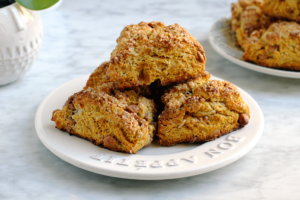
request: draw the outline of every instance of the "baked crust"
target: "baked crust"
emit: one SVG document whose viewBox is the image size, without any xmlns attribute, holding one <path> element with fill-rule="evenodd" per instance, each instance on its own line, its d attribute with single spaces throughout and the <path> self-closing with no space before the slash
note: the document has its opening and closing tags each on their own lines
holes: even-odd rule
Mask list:
<svg viewBox="0 0 300 200">
<path fill-rule="evenodd" d="M 111 54 L 111 58 L 107 74 L 110 80 L 118 83 L 120 88 L 125 88 L 129 86 L 149 85 L 153 82 L 159 80 L 162 86 L 186 80 L 192 78 L 197 77 L 197 75 L 204 71 L 206 58 L 203 48 L 197 40 L 189 34 L 185 28 L 183 28 L 177 24 L 166 26 L 161 22 L 140 22 L 142 23 L 125 26 L 117 40 L 117 45 Z"/>
<path fill-rule="evenodd" d="M 111 93 L 112 90 L 118 90 L 121 88 L 118 82 L 114 82 L 109 80 L 108 76 L 106 75 L 110 63 L 111 62 L 108 61 L 104 62 L 97 68 L 94 71 L 90 76 L 84 88 L 85 89 L 91 88 L 89 89 L 97 88 L 100 90 L 110 93 Z M 126 85 L 126 89 L 127 88 L 134 90 L 138 95 L 149 97 L 151 96 L 151 90 L 149 86 L 133 86 L 127 83 Z"/>
<path fill-rule="evenodd" d="M 105 92 L 98 88 L 92 89 L 83 90 L 71 96 L 61 110 L 56 110 L 53 112 L 52 119 L 56 123 L 56 127 L 90 141 L 96 145 L 115 151 L 130 153 L 135 153 L 141 148 L 150 144 L 156 131 L 156 123 L 153 121 L 156 116 L 156 107 L 154 101 L 138 95 L 134 90 L 122 91 L 109 90 L 109 92 Z"/>
<path fill-rule="evenodd" d="M 234 33 L 235 33 L 238 45 L 243 49 L 244 49 L 243 44 L 244 40 L 250 37 L 251 33 L 256 30 L 264 29 L 268 28 L 268 27 L 272 22 L 273 21 L 271 17 L 265 15 L 262 11 L 262 6 L 264 5 L 264 1 L 262 0 L 239 0 L 239 2 L 237 3 L 232 3 L 231 6 L 232 15 L 231 22 L 231 28 L 233 32 Z"/>
<path fill-rule="evenodd" d="M 268 67 L 284 69 L 293 70 L 300 70 L 300 25 L 295 22 L 287 22 L 283 21 L 274 23 L 269 27 L 267 31 L 258 32 L 254 32 L 251 37 L 245 41 L 245 49 L 244 60 L 256 63 L 260 65 Z"/>
<path fill-rule="evenodd" d="M 193 142 L 201 143 L 215 139 L 223 135 L 231 132 L 248 124 L 250 117 L 250 112 L 248 107 L 244 102 L 239 92 L 236 87 L 227 81 L 209 80 L 208 76 L 197 78 L 186 83 L 178 85 L 166 92 L 162 98 L 162 100 L 165 104 L 165 109 L 159 117 L 158 120 L 158 144 L 166 146 L 171 146 L 180 143 L 186 142 L 195 143 Z"/>
<path fill-rule="evenodd" d="M 284 19 L 300 22 L 300 0 L 263 0 L 266 2 L 265 3 L 262 7 L 263 11 L 266 15 L 274 17 L 278 19 Z"/>
<path fill-rule="evenodd" d="M 106 62 L 101 63 L 101 65 L 95 69 L 93 73 L 90 76 L 88 80 L 84 89 L 92 88 L 96 88 L 98 86 L 103 85 L 101 84 L 111 82 L 107 76 L 106 75 L 109 65 L 110 62 L 108 61 L 104 61 Z"/>
</svg>

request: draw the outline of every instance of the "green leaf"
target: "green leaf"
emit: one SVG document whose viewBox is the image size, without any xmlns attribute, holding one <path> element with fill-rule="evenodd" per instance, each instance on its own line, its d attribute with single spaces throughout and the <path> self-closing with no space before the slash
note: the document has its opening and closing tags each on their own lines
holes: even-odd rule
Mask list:
<svg viewBox="0 0 300 200">
<path fill-rule="evenodd" d="M 24 7 L 32 10 L 42 10 L 50 7 L 59 1 L 60 0 L 16 0 L 16 2 L 17 2 Z"/>
</svg>

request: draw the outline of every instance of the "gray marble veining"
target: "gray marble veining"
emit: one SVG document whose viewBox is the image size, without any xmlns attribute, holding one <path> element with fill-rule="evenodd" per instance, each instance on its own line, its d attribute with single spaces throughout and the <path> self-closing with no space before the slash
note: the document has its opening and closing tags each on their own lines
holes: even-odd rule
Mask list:
<svg viewBox="0 0 300 200">
<path fill-rule="evenodd" d="M 300 114 L 300 80 L 276 77 L 255 72 L 242 68 L 224 59 L 214 51 L 207 41 L 208 32 L 211 26 L 217 19 L 230 14 L 230 4 L 232 0 L 205 0 L 183 1 L 175 0 L 153 1 L 90 0 L 86 1 L 74 0 L 65 0 L 58 9 L 42 13 L 44 28 L 43 46 L 38 59 L 28 73 L 18 81 L 0 88 L 0 199 L 71 199 L 75 200 L 88 199 L 163 199 L 167 200 L 176 199 L 206 199 L 210 200 L 223 199 L 300 199 Z M 245 156 L 239 160 L 219 170 L 192 177 L 172 180 L 156 181 L 141 181 L 129 180 L 107 177 L 82 170 L 65 162 L 54 155 L 41 143 L 36 134 L 34 126 L 35 113 L 42 100 L 52 91 L 59 86 L 68 81 L 92 72 L 101 62 L 109 59 L 110 53 L 115 46 L 115 41 L 123 27 L 128 24 L 154 20 L 162 21 L 166 24 L 178 23 L 185 28 L 200 41 L 204 48 L 208 59 L 206 69 L 214 75 L 234 83 L 250 94 L 259 104 L 264 114 L 265 120 L 265 126 L 263 134 L 257 145 Z"/>
</svg>

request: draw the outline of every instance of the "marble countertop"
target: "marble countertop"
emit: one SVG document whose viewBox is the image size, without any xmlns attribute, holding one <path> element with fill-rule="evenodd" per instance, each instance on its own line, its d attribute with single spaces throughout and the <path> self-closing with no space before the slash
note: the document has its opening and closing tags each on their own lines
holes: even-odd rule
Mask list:
<svg viewBox="0 0 300 200">
<path fill-rule="evenodd" d="M 41 13 L 44 27 L 43 45 L 37 61 L 26 75 L 18 81 L 0 88 L 0 199 L 126 199 L 134 200 L 139 199 L 206 199 L 211 200 L 222 199 L 300 199 L 300 88 L 300 80 L 277 77 L 259 73 L 242 68 L 224 59 L 213 50 L 207 40 L 208 32 L 211 26 L 217 19 L 230 14 L 230 4 L 232 0 L 193 0 L 189 1 L 167 0 L 161 1 L 146 0 L 142 1 L 136 0 L 125 1 L 117 0 L 105 0 L 101 1 L 93 0 L 84 1 L 80 0 L 66 0 L 56 9 Z M 264 114 L 265 120 L 265 126 L 263 134 L 257 145 L 246 155 L 237 161 L 223 168 L 204 174 L 192 177 L 172 180 L 154 181 L 142 181 L 113 178 L 96 174 L 80 169 L 65 162 L 50 152 L 41 142 L 37 136 L 34 125 L 34 119 L 37 108 L 43 99 L 54 89 L 70 80 L 91 73 L 101 62 L 109 59 L 110 53 L 116 45 L 115 41 L 123 27 L 129 24 L 153 20 L 162 21 L 167 25 L 177 23 L 186 28 L 203 46 L 208 58 L 206 68 L 212 74 L 236 84 L 250 94 L 259 104 Z"/>
</svg>

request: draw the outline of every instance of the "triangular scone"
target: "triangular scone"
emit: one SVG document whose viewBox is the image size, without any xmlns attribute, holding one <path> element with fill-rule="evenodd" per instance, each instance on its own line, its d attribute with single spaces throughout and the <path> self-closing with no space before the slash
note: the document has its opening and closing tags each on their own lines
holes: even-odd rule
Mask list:
<svg viewBox="0 0 300 200">
<path fill-rule="evenodd" d="M 111 58 L 107 75 L 111 81 L 114 81 L 119 83 L 120 88 L 126 88 L 128 84 L 132 86 L 145 85 L 149 85 L 158 79 L 162 85 L 166 85 L 179 82 L 197 77 L 200 73 L 204 71 L 206 58 L 203 48 L 197 40 L 187 32 L 188 31 L 177 24 L 166 26 L 161 22 L 140 22 L 142 23 L 127 26 L 122 30 L 121 34 L 117 40 L 117 45 L 111 54 Z"/>
<path fill-rule="evenodd" d="M 160 115 L 158 119 L 158 141 L 160 145 L 169 146 L 179 143 L 188 142 L 192 143 L 196 142 L 200 143 L 213 140 L 223 135 L 245 126 L 248 122 L 250 117 L 250 112 L 248 107 L 244 102 L 239 92 L 236 87 L 227 81 L 211 80 L 206 75 L 206 78 L 200 77 L 197 79 L 191 80 L 186 83 L 177 85 L 163 95 L 162 100 L 165 105 L 165 109 Z"/>
<path fill-rule="evenodd" d="M 106 74 L 110 63 L 109 61 L 105 61 L 107 62 L 103 62 L 100 66 L 96 68 L 89 78 L 84 89 L 92 88 L 96 88 L 100 89 L 104 91 L 109 91 L 113 89 L 120 89 L 120 82 L 114 82 L 109 80 Z M 122 83 L 122 89 L 125 84 L 127 86 L 124 88 L 130 88 L 135 91 L 138 95 L 140 95 L 148 97 L 152 94 L 151 93 L 150 87 L 145 85 L 137 87 L 128 83 Z"/>
<path fill-rule="evenodd" d="M 232 15 L 231 22 L 231 28 L 234 33 L 235 33 L 238 44 L 240 45 L 243 50 L 244 48 L 243 44 L 245 39 L 249 38 L 252 32 L 256 30 L 265 29 L 272 23 L 272 18 L 268 16 L 267 16 L 263 13 L 262 8 L 264 4 L 264 0 L 239 0 L 238 3 L 232 3 L 231 6 Z"/>
<path fill-rule="evenodd" d="M 92 88 L 96 88 L 98 86 L 103 85 L 101 84 L 106 83 L 111 82 L 107 79 L 109 78 L 106 76 L 107 69 L 108 71 L 109 63 L 111 62 L 107 61 L 104 61 L 106 62 L 101 63 L 101 65 L 95 69 L 93 73 L 90 76 L 88 80 L 84 89 Z"/>
<path fill-rule="evenodd" d="M 300 1 L 298 0 L 264 0 L 263 12 L 267 15 L 270 16 L 283 20 L 285 19 L 298 22 L 299 24 L 300 22 L 300 5 L 299 7 Z"/>
<path fill-rule="evenodd" d="M 246 39 L 244 45 L 245 49 L 244 60 L 253 62 L 259 65 L 268 67 L 284 69 L 293 70 L 300 70 L 300 25 L 295 22 L 289 22 L 284 21 L 273 23 L 265 32 L 259 31 L 253 32 L 250 38 Z"/>
<path fill-rule="evenodd" d="M 150 144 L 156 131 L 156 124 L 153 119 L 156 115 L 156 107 L 154 101 L 138 95 L 134 90 L 124 91 L 123 92 L 110 90 L 106 87 L 106 92 L 100 89 L 91 89 L 83 90 L 71 96 L 65 104 L 62 110 L 56 110 L 53 112 L 52 121 L 55 121 L 57 128 L 61 129 L 85 139 L 87 139 L 96 145 L 116 151 L 131 153 L 135 153 L 140 149 Z"/>
</svg>

